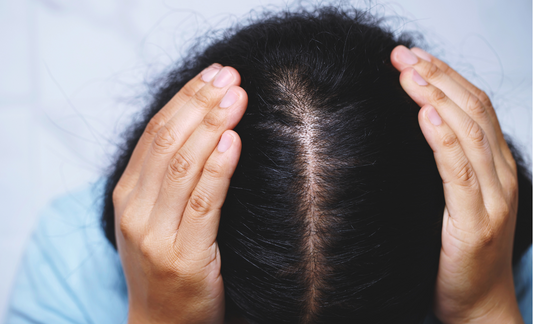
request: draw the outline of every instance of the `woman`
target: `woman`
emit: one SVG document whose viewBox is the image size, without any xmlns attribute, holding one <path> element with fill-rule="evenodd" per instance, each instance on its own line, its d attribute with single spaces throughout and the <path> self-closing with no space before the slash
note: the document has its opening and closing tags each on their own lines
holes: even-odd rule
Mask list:
<svg viewBox="0 0 533 324">
<path fill-rule="evenodd" d="M 359 11 L 324 8 L 312 12 L 282 13 L 236 31 L 213 44 L 162 79 L 156 95 L 143 120 L 132 128 L 124 149 L 107 180 L 103 221 L 106 238 L 118 248 L 128 290 L 117 299 L 128 308 L 128 322 L 139 323 L 249 322 L 254 323 L 419 323 L 425 319 L 433 298 L 434 313 L 442 322 L 518 322 L 522 321 L 513 284 L 512 255 L 517 265 L 531 243 L 531 203 L 517 203 L 531 197 L 531 184 L 523 169 L 517 167 L 487 96 L 440 61 L 415 47 L 406 35 L 398 38 L 379 26 L 378 20 Z M 520 231 L 513 235 L 517 219 Z"/>
</svg>

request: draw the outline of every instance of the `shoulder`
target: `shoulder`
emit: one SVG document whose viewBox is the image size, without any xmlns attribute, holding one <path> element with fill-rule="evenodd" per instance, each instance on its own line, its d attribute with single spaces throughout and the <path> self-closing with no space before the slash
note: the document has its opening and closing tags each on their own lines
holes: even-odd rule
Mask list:
<svg viewBox="0 0 533 324">
<path fill-rule="evenodd" d="M 127 311 L 127 295 L 126 286 L 119 258 L 116 252 L 106 239 L 100 225 L 102 193 L 104 181 L 100 180 L 94 184 L 55 200 L 42 213 L 37 226 L 27 246 L 17 279 L 14 285 L 8 315 L 8 323 L 30 323 L 34 320 L 40 322 L 69 323 L 73 322 L 88 323 L 120 323 L 126 321 Z"/>
</svg>

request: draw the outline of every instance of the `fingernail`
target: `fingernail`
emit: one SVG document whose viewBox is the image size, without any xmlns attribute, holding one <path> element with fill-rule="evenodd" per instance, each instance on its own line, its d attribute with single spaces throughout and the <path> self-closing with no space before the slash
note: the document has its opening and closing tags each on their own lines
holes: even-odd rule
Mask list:
<svg viewBox="0 0 533 324">
<path fill-rule="evenodd" d="M 419 74 L 416 70 L 413 70 L 413 74 L 412 77 L 413 81 L 415 81 L 418 85 L 423 86 L 424 86 L 428 84 Z"/>
<path fill-rule="evenodd" d="M 202 72 L 202 77 L 201 77 L 204 82 L 210 82 L 215 76 L 219 71 L 221 68 L 221 66 L 219 65 L 212 65 L 203 71 Z"/>
<path fill-rule="evenodd" d="M 401 46 L 398 51 L 398 59 L 404 63 L 407 64 L 412 65 L 417 63 L 418 59 L 416 55 L 407 48 L 403 46 Z"/>
<path fill-rule="evenodd" d="M 219 142 L 217 149 L 220 153 L 224 153 L 226 151 L 231 147 L 233 140 L 233 136 L 226 132 L 222 135 L 222 136 Z"/>
<path fill-rule="evenodd" d="M 222 69 L 218 74 L 215 79 L 213 83 L 214 86 L 220 88 L 224 87 L 228 85 L 232 82 L 234 78 L 232 73 L 227 69 Z"/>
<path fill-rule="evenodd" d="M 435 108 L 433 106 L 429 106 L 428 110 L 427 111 L 427 116 L 429 120 L 434 126 L 438 126 L 442 124 L 442 120 Z"/>
<path fill-rule="evenodd" d="M 431 55 L 425 51 L 419 48 L 413 48 L 412 51 L 414 53 L 420 58 L 426 61 L 431 62 Z"/>
<path fill-rule="evenodd" d="M 229 89 L 221 101 L 219 106 L 222 108 L 226 108 L 229 107 L 235 103 L 239 97 L 234 91 L 230 90 Z"/>
</svg>

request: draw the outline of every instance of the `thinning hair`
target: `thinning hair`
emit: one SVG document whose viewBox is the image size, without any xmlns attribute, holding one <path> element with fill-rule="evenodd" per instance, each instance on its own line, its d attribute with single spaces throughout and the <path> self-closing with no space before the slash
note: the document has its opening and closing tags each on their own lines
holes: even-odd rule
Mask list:
<svg viewBox="0 0 533 324">
<path fill-rule="evenodd" d="M 282 12 L 234 29 L 212 43 L 203 51 L 193 55 L 159 80 L 152 102 L 141 121 L 128 131 L 125 144 L 109 174 L 102 221 L 108 239 L 116 246 L 111 194 L 123 172 L 137 142 L 149 120 L 193 77 L 206 67 L 215 62 L 236 68 L 242 79 L 241 86 L 248 93 L 249 103 L 245 115 L 235 129 L 242 139 L 243 150 L 222 210 L 218 239 L 221 254 L 227 318 L 238 317 L 253 323 L 420 323 L 427 314 L 432 298 L 439 260 L 444 199 L 442 183 L 433 155 L 419 127 L 417 117 L 420 108 L 399 85 L 399 73 L 390 63 L 390 53 L 396 45 L 414 46 L 414 41 L 407 35 L 395 35 L 381 24 L 380 19 L 359 10 L 323 7 L 307 11 Z M 530 230 L 516 235 L 515 252 L 518 257 L 531 243 L 531 181 L 521 165 L 519 223 Z"/>
</svg>

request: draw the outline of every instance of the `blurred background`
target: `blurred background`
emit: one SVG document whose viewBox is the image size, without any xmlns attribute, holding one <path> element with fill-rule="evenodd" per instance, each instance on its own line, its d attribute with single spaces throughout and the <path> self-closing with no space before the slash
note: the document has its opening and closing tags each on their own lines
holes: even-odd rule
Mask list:
<svg viewBox="0 0 533 324">
<path fill-rule="evenodd" d="M 259 17 L 264 10 L 274 10 L 296 6 L 292 2 L 272 0 L 193 0 L 2 0 L 0 6 L 0 147 L 0 318 L 3 318 L 13 279 L 26 242 L 37 220 L 39 213 L 51 199 L 66 194 L 97 180 L 109 165 L 120 139 L 120 134 L 146 102 L 149 81 L 186 55 L 195 38 L 209 31 L 224 28 L 250 17 Z M 391 17 L 390 24 L 399 32 L 412 30 L 420 32 L 426 40 L 425 45 L 430 52 L 442 58 L 491 96 L 505 132 L 516 140 L 531 166 L 532 48 L 532 3 L 528 0 L 449 0 L 445 1 L 403 0 L 399 1 L 351 1 L 354 6 L 368 9 L 375 13 Z M 315 2 L 301 2 L 305 6 Z"/>
</svg>

